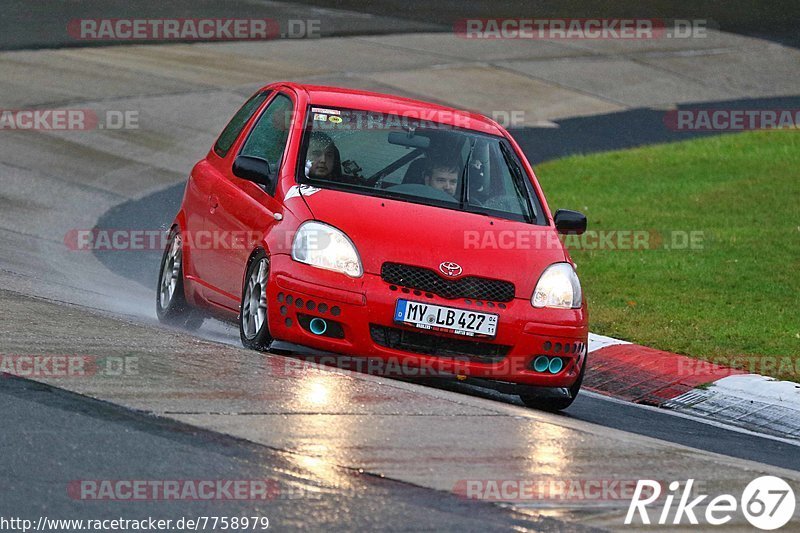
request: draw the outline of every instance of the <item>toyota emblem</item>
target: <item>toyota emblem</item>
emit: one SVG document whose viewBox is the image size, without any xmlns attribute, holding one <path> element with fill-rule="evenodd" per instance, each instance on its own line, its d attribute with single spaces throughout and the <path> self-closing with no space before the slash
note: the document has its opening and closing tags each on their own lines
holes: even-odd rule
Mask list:
<svg viewBox="0 0 800 533">
<path fill-rule="evenodd" d="M 439 265 L 439 269 L 446 277 L 455 277 L 460 276 L 463 270 L 461 266 L 456 263 L 452 262 L 443 262 Z"/>
</svg>

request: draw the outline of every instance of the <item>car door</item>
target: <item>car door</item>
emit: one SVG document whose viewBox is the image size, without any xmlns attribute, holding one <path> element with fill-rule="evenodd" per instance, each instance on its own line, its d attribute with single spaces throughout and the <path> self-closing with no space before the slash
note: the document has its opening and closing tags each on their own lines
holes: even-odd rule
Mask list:
<svg viewBox="0 0 800 533">
<path fill-rule="evenodd" d="M 187 185 L 184 203 L 186 207 L 186 229 L 185 244 L 190 247 L 191 267 L 187 273 L 194 278 L 198 278 L 205 287 L 210 283 L 214 266 L 209 252 L 213 244 L 212 236 L 207 231 L 207 218 L 213 215 L 218 205 L 218 184 L 225 165 L 226 157 L 248 123 L 270 95 L 270 91 L 259 91 L 246 101 L 231 119 L 220 135 L 208 156 L 195 166 Z"/>
<path fill-rule="evenodd" d="M 294 105 L 292 98 L 286 93 L 279 92 L 274 95 L 250 129 L 237 155 L 244 155 L 261 158 L 269 162 L 274 180 L 269 188 L 234 176 L 232 172 L 234 157 L 229 157 L 214 186 L 213 194 L 215 205 L 206 218 L 206 230 L 216 238 L 207 255 L 210 264 L 208 281 L 217 292 L 210 297 L 214 302 L 233 310 L 238 310 L 247 258 L 253 249 L 276 222 L 275 214 L 280 211 L 280 204 L 274 198 L 276 184 L 286 157 L 284 153 L 291 127 Z"/>
</svg>

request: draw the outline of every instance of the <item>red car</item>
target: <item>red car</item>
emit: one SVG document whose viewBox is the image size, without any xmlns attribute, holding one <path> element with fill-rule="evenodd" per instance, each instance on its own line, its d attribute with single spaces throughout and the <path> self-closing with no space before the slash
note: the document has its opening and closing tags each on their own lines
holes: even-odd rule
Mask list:
<svg viewBox="0 0 800 533">
<path fill-rule="evenodd" d="M 518 145 L 499 124 L 481 115 L 405 98 L 346 89 L 275 82 L 258 91 L 236 113 L 205 158 L 193 167 L 162 261 L 157 294 L 157 315 L 163 322 L 196 328 L 207 315 L 238 322 L 243 345 L 265 351 L 276 340 L 407 369 L 436 372 L 519 395 L 527 405 L 560 410 L 571 404 L 579 390 L 586 367 L 588 311 L 574 266 L 557 233 L 582 233 L 587 219 L 576 211 L 559 210 L 552 217 L 534 173 Z"/>
</svg>

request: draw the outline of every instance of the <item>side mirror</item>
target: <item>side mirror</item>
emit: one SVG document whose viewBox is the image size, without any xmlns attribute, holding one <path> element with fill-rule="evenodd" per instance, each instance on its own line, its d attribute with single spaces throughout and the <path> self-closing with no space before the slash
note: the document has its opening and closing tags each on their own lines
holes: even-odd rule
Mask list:
<svg viewBox="0 0 800 533">
<path fill-rule="evenodd" d="M 562 209 L 560 209 L 555 212 L 554 220 L 557 231 L 562 234 L 574 234 L 579 235 L 585 233 L 587 226 L 587 219 L 585 215 L 577 211 Z"/>
<path fill-rule="evenodd" d="M 233 164 L 232 171 L 235 176 L 267 187 L 272 186 L 273 178 L 269 163 L 265 160 L 257 157 L 242 155 L 238 155 Z"/>
</svg>

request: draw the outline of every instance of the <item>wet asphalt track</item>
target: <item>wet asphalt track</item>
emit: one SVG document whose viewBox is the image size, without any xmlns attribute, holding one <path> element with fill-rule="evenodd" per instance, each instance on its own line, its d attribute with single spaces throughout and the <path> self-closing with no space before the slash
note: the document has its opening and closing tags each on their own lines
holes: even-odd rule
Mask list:
<svg viewBox="0 0 800 533">
<path fill-rule="evenodd" d="M 520 528 L 553 531 L 563 531 L 563 523 L 554 519 L 529 517 L 491 504 L 470 502 L 445 492 L 431 490 L 343 468 L 333 469 L 324 481 L 303 469 L 286 453 L 183 424 L 146 415 L 25 380 L 7 378 L 0 381 L 4 430 L 0 435 L 0 446 L 3 450 L 0 516 L 21 516 L 36 521 L 40 513 L 51 518 L 140 519 L 150 516 L 159 518 L 238 517 L 263 516 L 271 518 L 271 530 L 297 530 L 309 527 L 335 531 L 406 530 L 440 530 L 479 531 Z M 185 480 L 268 480 L 278 485 L 263 501 L 188 502 L 178 505 L 171 501 L 123 502 L 83 502 L 64 489 L 71 482 L 85 479 L 88 471 L 96 479 Z"/>
</svg>

